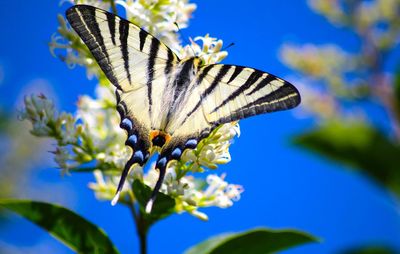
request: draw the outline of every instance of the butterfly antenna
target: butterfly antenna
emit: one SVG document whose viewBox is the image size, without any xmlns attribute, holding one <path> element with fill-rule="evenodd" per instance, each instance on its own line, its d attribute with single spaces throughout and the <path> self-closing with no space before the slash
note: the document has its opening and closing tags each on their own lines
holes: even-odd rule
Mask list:
<svg viewBox="0 0 400 254">
<path fill-rule="evenodd" d="M 235 43 L 231 42 L 231 43 L 220 50 L 220 51 L 224 51 L 231 47 L 235 45 Z"/>
<path fill-rule="evenodd" d="M 232 46 L 236 45 L 232 42 L 233 43 L 231 43 L 228 45 L 219 50 L 219 52 L 224 51 Z M 217 52 L 210 52 L 208 53 L 204 54 L 206 55 L 213 55 L 219 53 Z"/>
<path fill-rule="evenodd" d="M 157 197 L 157 195 L 161 187 L 165 176 L 166 170 L 167 161 L 166 157 L 162 157 L 160 160 L 160 158 L 157 160 L 156 167 L 159 171 L 159 176 L 157 181 L 150 198 L 146 205 L 145 210 L 147 214 L 151 213 L 152 208 L 155 201 Z"/>
<path fill-rule="evenodd" d="M 135 162 L 134 161 L 134 157 L 132 157 L 126 164 L 122 173 L 117 189 L 117 191 L 114 197 L 111 202 L 111 205 L 114 206 L 116 205 L 119 199 L 119 197 L 125 182 L 131 167 Z"/>
<path fill-rule="evenodd" d="M 196 55 L 196 54 L 193 48 L 192 47 L 192 42 L 191 38 L 189 43 L 185 42 L 187 41 L 184 39 L 184 43 L 187 43 L 189 46 L 192 51 L 194 56 Z M 177 28 L 179 33 L 183 34 L 182 31 L 179 26 L 177 22 L 174 22 L 174 23 Z M 187 38 L 187 37 L 183 35 L 183 38 L 186 38 Z"/>
</svg>

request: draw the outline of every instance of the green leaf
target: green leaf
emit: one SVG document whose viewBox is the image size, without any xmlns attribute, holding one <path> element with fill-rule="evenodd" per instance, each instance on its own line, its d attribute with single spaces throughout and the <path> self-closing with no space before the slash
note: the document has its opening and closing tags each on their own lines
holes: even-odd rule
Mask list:
<svg viewBox="0 0 400 254">
<path fill-rule="evenodd" d="M 152 223 L 153 222 L 161 219 L 173 213 L 175 208 L 175 200 L 169 196 L 164 194 L 160 192 L 157 194 L 157 198 L 154 203 L 153 208 L 150 214 L 145 213 L 145 207 L 151 196 L 152 190 L 150 187 L 144 184 L 140 180 L 135 180 L 132 186 L 135 197 L 138 202 L 143 215 Z"/>
<path fill-rule="evenodd" d="M 399 253 L 399 252 L 392 248 L 387 246 L 379 245 L 370 245 L 366 246 L 352 248 L 339 253 L 342 254 L 394 254 Z"/>
<path fill-rule="evenodd" d="M 383 134 L 378 130 L 361 122 L 357 122 L 345 123 L 332 121 L 318 128 L 301 135 L 294 139 L 294 143 L 331 159 L 361 170 L 381 184 L 388 187 L 400 195 L 400 147 Z"/>
<path fill-rule="evenodd" d="M 7 208 L 16 213 L 29 220 L 50 233 L 54 237 L 77 253 L 83 253 L 87 254 L 94 253 L 100 253 L 115 254 L 119 253 L 104 231 L 95 225 L 73 212 L 63 207 L 48 203 L 26 200 L 0 200 L 0 206 Z"/>
<path fill-rule="evenodd" d="M 261 228 L 239 233 L 225 234 L 213 237 L 191 248 L 184 253 L 187 254 L 245 254 L 249 253 L 256 254 L 263 254 L 276 252 L 307 243 L 318 242 L 316 238 L 308 234 L 294 230 L 275 230 L 263 228 Z"/>
</svg>

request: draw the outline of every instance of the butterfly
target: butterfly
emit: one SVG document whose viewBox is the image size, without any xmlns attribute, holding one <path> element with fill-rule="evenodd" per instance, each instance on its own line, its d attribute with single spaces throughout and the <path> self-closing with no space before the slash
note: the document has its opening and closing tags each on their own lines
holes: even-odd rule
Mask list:
<svg viewBox="0 0 400 254">
<path fill-rule="evenodd" d="M 294 108 L 300 103 L 300 95 L 297 89 L 290 83 L 269 73 L 247 67 L 223 64 L 203 64 L 198 56 L 181 59 L 166 45 L 150 34 L 136 25 L 112 13 L 88 5 L 75 5 L 67 10 L 66 16 L 70 24 L 90 50 L 105 75 L 116 88 L 117 110 L 120 115 L 120 127 L 127 131 L 126 145 L 132 148 L 132 154 L 124 167 L 113 203 L 116 203 L 130 169 L 136 164 L 142 166 L 148 161 L 153 147 L 158 147 L 159 151 L 156 167 L 159 172 L 159 177 L 153 190 L 151 197 L 146 206 L 146 212 L 150 212 L 163 181 L 168 163 L 174 160 L 179 160 L 186 149 L 193 149 L 217 127 L 222 124 L 231 122 L 259 114 Z"/>
</svg>

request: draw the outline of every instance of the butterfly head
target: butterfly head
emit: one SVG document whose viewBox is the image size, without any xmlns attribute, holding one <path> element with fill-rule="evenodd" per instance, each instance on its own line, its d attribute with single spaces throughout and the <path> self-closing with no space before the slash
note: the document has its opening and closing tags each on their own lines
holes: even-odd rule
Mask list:
<svg viewBox="0 0 400 254">
<path fill-rule="evenodd" d="M 205 64 L 204 60 L 198 56 L 194 56 L 196 57 L 193 57 L 193 63 L 195 67 L 199 67 Z"/>
<path fill-rule="evenodd" d="M 201 67 L 201 66 L 205 64 L 204 60 L 201 57 L 197 56 L 193 56 L 186 58 L 181 61 L 182 65 L 184 63 L 191 63 L 191 65 L 195 68 Z"/>
</svg>

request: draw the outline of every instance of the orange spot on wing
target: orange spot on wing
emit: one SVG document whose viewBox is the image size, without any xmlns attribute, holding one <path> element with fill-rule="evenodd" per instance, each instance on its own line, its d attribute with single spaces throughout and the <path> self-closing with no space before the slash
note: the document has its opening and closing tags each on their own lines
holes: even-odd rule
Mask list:
<svg viewBox="0 0 400 254">
<path fill-rule="evenodd" d="M 160 134 L 160 131 L 158 130 L 153 130 L 151 131 L 150 132 L 150 140 L 152 140 Z"/>
</svg>

